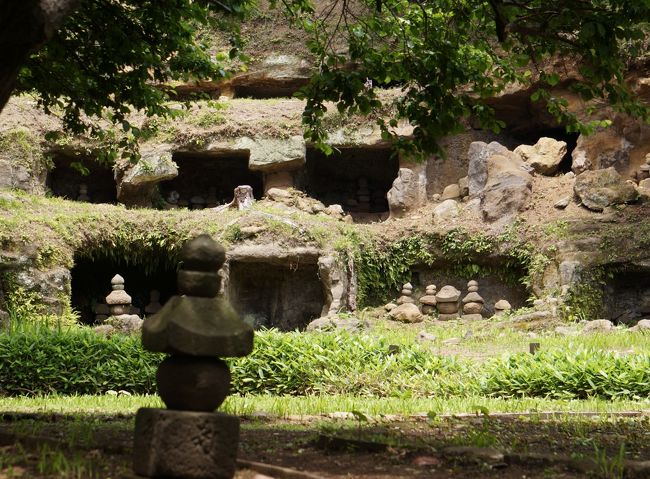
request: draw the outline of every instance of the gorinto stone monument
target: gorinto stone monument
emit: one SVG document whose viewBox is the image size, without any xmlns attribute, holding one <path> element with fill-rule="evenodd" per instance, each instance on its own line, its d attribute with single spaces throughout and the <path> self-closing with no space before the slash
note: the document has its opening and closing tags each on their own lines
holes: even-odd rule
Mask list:
<svg viewBox="0 0 650 479">
<path fill-rule="evenodd" d="M 214 411 L 221 405 L 228 393 L 231 379 L 228 367 L 220 357 L 246 356 L 253 349 L 253 329 L 241 320 L 226 300 L 217 296 L 221 282 L 218 272 L 225 260 L 225 250 L 207 235 L 201 235 L 185 244 L 181 252 L 182 269 L 178 273 L 177 283 L 179 295 L 172 297 L 159 312 L 147 318 L 143 325 L 142 339 L 145 349 L 170 354 L 158 367 L 157 380 L 159 393 L 168 409 L 140 408 L 136 417 L 134 448 L 134 469 L 137 474 L 150 477 L 201 479 L 232 478 L 235 472 L 239 433 L 239 421 L 237 417 Z"/>
</svg>

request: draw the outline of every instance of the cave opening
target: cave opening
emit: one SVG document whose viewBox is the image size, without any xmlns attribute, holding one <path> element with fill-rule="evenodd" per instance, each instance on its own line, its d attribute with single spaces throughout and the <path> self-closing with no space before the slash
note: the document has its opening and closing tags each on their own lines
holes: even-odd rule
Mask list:
<svg viewBox="0 0 650 479">
<path fill-rule="evenodd" d="M 153 261 L 149 264 L 156 266 L 147 268 L 142 265 L 127 264 L 126 261 L 119 261 L 109 258 L 92 259 L 84 256 L 77 256 L 71 272 L 71 301 L 73 309 L 79 313 L 81 323 L 86 324 L 97 324 L 97 315 L 106 316 L 105 298 L 111 292 L 111 280 L 117 273 L 125 279 L 125 290 L 132 298 L 132 314 L 145 315 L 145 307 L 151 303 L 151 291 L 158 291 L 160 295 L 159 303 L 162 304 L 176 292 L 176 268 L 169 263 L 166 258 L 162 258 L 157 262 Z"/>
<path fill-rule="evenodd" d="M 644 268 L 626 268 L 622 270 L 613 271 L 603 288 L 603 309 L 604 317 L 618 324 L 634 324 L 637 320 L 650 317 L 650 269 Z"/>
<path fill-rule="evenodd" d="M 52 159 L 53 167 L 48 173 L 46 181 L 47 186 L 54 196 L 65 198 L 71 200 L 82 201 L 94 203 L 110 203 L 115 204 L 117 200 L 117 189 L 113 171 L 109 166 L 101 164 L 91 158 L 57 154 Z"/>
<path fill-rule="evenodd" d="M 321 316 L 325 300 L 322 284 L 318 275 L 318 267 L 316 263 L 280 264 L 261 262 L 232 261 L 229 267 L 228 296 L 236 311 L 248 322 L 257 327 L 276 328 L 282 331 L 303 330 L 313 320 Z"/>
<path fill-rule="evenodd" d="M 207 206 L 212 207 L 232 202 L 234 189 L 241 185 L 250 185 L 253 189 L 253 194 L 256 199 L 262 198 L 263 190 L 263 181 L 262 174 L 248 170 L 249 154 L 247 150 L 212 153 L 178 152 L 173 155 L 173 159 L 178 167 L 178 176 L 171 180 L 160 183 L 161 196 L 169 201 L 170 197 L 175 196 L 174 202 L 183 207 L 191 207 L 197 209 Z"/>
<path fill-rule="evenodd" d="M 256 99 L 290 98 L 309 82 L 307 78 L 297 78 L 279 82 L 244 83 L 232 85 L 232 90 L 233 98 L 239 99 L 243 98 Z"/>
<path fill-rule="evenodd" d="M 478 293 L 484 300 L 485 318 L 494 315 L 494 304 L 502 299 L 508 300 L 514 310 L 525 306 L 530 294 L 521 281 L 525 273 L 519 270 L 505 271 L 496 271 L 492 267 L 471 275 L 456 272 L 445 267 L 431 267 L 421 266 L 412 268 L 411 275 L 411 282 L 416 290 L 423 295 L 425 287 L 430 284 L 436 285 L 438 291 L 445 285 L 452 285 L 461 292 L 461 298 L 468 294 L 468 288 L 467 283 L 471 280 L 477 281 L 479 285 Z"/>
<path fill-rule="evenodd" d="M 306 166 L 297 181 L 300 188 L 326 205 L 339 204 L 356 219 L 371 214 L 387 214 L 389 210 L 387 194 L 399 172 L 399 158 L 391 148 L 381 147 L 353 147 L 337 148 L 329 157 L 315 147 L 307 147 Z"/>
<path fill-rule="evenodd" d="M 536 144 L 539 139 L 543 137 L 553 138 L 558 141 L 564 141 L 567 145 L 567 151 L 560 163 L 557 171 L 560 173 L 566 173 L 571 171 L 572 161 L 572 154 L 576 147 L 579 133 L 575 132 L 567 132 L 564 127 L 554 127 L 552 128 L 543 128 L 530 132 L 513 135 L 516 140 L 523 144 L 532 145 Z"/>
</svg>

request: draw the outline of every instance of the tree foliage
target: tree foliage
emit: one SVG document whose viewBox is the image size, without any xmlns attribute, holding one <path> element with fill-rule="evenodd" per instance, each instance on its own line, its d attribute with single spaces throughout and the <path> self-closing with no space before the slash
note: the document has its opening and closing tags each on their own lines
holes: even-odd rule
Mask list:
<svg viewBox="0 0 650 479">
<path fill-rule="evenodd" d="M 385 137 L 416 153 L 439 151 L 438 138 L 462 129 L 470 119 L 496 131 L 503 127 L 483 100 L 501 93 L 512 82 L 539 85 L 532 99 L 545 102 L 549 110 L 573 131 L 588 131 L 592 125 L 582 123 L 568 110 L 567 100 L 554 96 L 552 88 L 561 78 L 547 64 L 549 57 L 567 58 L 576 64 L 579 76 L 569 87 L 586 101 L 605 100 L 619 110 L 648 119 L 648 108 L 638 102 L 625 80 L 626 67 L 645 55 L 646 26 L 650 19 L 650 0 L 367 0 L 338 0 L 312 5 L 309 0 L 281 0 L 280 7 L 293 19 L 295 28 L 305 28 L 309 48 L 317 60 L 317 73 L 301 94 L 307 100 L 304 115 L 307 138 L 327 149 L 323 117 L 330 101 L 341 112 L 375 115 Z M 240 54 L 238 23 L 254 0 L 163 0 L 159 1 L 115 0 L 85 0 L 44 48 L 32 56 L 19 75 L 18 91 L 36 91 L 45 110 L 62 110 L 66 127 L 77 133 L 88 130 L 101 136 L 103 130 L 91 120 L 102 117 L 121 125 L 135 139 L 141 133 L 128 122 L 128 113 L 136 108 L 150 115 L 171 115 L 168 99 L 173 98 L 173 89 L 159 87 L 165 82 L 195 78 L 219 79 L 228 76 L 227 60 Z M 197 29 L 211 23 L 232 33 L 232 51 L 218 56 L 197 40 Z M 377 90 L 387 86 L 400 86 L 403 94 L 389 106 Z M 414 126 L 413 137 L 406 141 L 395 134 L 395 128 L 403 118 Z M 384 112 L 393 111 L 392 118 L 385 118 Z"/>
<path fill-rule="evenodd" d="M 48 112 L 52 110 L 62 113 L 65 127 L 73 133 L 89 132 L 101 138 L 106 133 L 97 119 L 110 120 L 131 134 L 123 137 L 119 147 L 134 146 L 129 140 L 137 139 L 141 132 L 128 122 L 128 116 L 131 111 L 140 110 L 149 116 L 168 116 L 174 111 L 167 100 L 174 99 L 174 88 L 160 88 L 163 84 L 176 80 L 186 81 L 191 78 L 220 79 L 229 75 L 227 62 L 240 54 L 238 27 L 246 5 L 238 0 L 227 0 L 215 2 L 197 2 L 193 0 L 84 0 L 44 47 L 31 56 L 18 77 L 17 91 L 36 91 L 40 105 Z M 197 41 L 199 27 L 206 25 L 227 30 L 231 35 L 232 48 L 228 53 L 210 52 L 207 44 Z"/>
<path fill-rule="evenodd" d="M 533 99 L 546 102 L 548 109 L 571 130 L 587 132 L 592 125 L 581 123 L 567 108 L 567 100 L 553 96 L 549 90 L 561 80 L 558 73 L 544 66 L 551 57 L 569 59 L 576 63 L 580 77 L 569 86 L 585 100 L 605 100 L 619 110 L 648 119 L 648 108 L 638 103 L 625 80 L 625 72 L 630 63 L 645 53 L 646 26 L 650 18 L 650 2 L 646 0 L 562 0 L 551 2 L 543 0 L 378 0 L 366 0 L 365 8 L 355 8 L 344 0 L 338 10 L 326 10 L 318 19 L 306 18 L 303 23 L 313 36 L 309 46 L 319 59 L 320 74 L 314 78 L 304 93 L 307 103 L 304 116 L 311 141 L 323 141 L 325 135 L 321 121 L 328 101 L 333 101 L 340 111 L 367 113 L 385 108 L 377 93 L 377 87 L 400 84 L 404 93 L 395 105 L 396 115 L 390 121 L 378 120 L 385 137 L 400 141 L 393 133 L 399 119 L 408 119 L 415 129 L 413 141 L 403 145 L 419 152 L 438 151 L 438 138 L 463 128 L 466 119 L 478 120 L 484 127 L 498 130 L 505 125 L 495 119 L 484 100 L 500 93 L 511 83 L 530 84 L 534 81 L 541 87 L 533 95 Z M 331 39 L 342 35 L 347 37 L 349 46 L 347 50 L 333 48 Z"/>
</svg>

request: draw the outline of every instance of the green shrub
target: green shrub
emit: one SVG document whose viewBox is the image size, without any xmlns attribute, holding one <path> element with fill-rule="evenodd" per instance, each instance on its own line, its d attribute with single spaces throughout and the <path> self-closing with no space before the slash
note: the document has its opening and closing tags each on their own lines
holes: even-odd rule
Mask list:
<svg viewBox="0 0 650 479">
<path fill-rule="evenodd" d="M 483 392 L 488 395 L 504 397 L 543 397 L 569 399 L 582 399 L 593 397 L 608 399 L 635 399 L 648 398 L 650 394 L 650 355 L 621 355 L 611 352 L 579 347 L 573 351 L 547 351 L 535 355 L 519 354 L 493 361 L 486 370 Z"/>
<path fill-rule="evenodd" d="M 456 395 L 463 394 L 476 385 L 476 381 L 463 382 L 462 377 L 471 378 L 468 366 L 451 358 L 436 356 L 416 345 L 402 346 L 398 354 L 390 354 L 388 344 L 383 341 L 366 336 L 343 333 L 317 334 L 293 333 L 279 333 L 274 330 L 256 334 L 256 345 L 252 355 L 231 362 L 234 391 L 240 393 L 262 393 L 296 395 L 315 393 L 335 393 L 380 396 L 397 396 L 412 395 L 427 396 Z"/>
<path fill-rule="evenodd" d="M 419 344 L 400 346 L 398 352 L 391 352 L 386 341 L 368 336 L 343 333 L 282 333 L 270 330 L 256 333 L 254 353 L 246 357 L 229 359 L 233 379 L 232 392 L 242 394 L 303 395 L 310 394 L 342 394 L 381 397 L 461 397 L 483 395 L 501 397 L 519 397 L 637 399 L 650 397 L 650 356 L 646 354 L 626 355 L 586 348 L 564 351 L 546 351 L 535 355 L 517 354 L 479 363 L 438 356 Z M 155 393 L 155 371 L 164 355 L 143 351 L 139 337 L 115 336 L 107 339 L 87 329 L 53 330 L 42 327 L 0 334 L 0 395 L 81 394 L 98 394 L 121 389 L 136 393 Z"/>
<path fill-rule="evenodd" d="M 9 334 L 0 334 L 0 395 L 37 395 L 57 392 L 63 394 L 97 394 L 112 390 L 125 390 L 135 393 L 155 393 L 155 371 L 163 356 L 145 351 L 141 347 L 139 338 L 118 336 L 105 338 L 87 330 L 54 331 L 44 327 L 27 329 Z"/>
</svg>

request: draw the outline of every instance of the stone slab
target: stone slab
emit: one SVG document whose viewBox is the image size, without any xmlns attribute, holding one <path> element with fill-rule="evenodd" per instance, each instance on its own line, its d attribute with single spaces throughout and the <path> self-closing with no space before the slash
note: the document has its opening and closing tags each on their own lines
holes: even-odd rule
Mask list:
<svg viewBox="0 0 650 479">
<path fill-rule="evenodd" d="M 229 479 L 234 476 L 236 468 L 236 457 L 239 439 L 239 419 L 235 416 L 219 413 L 193 412 L 151 408 L 142 408 L 137 411 L 134 441 L 134 473 L 147 477 L 177 479 Z"/>
</svg>

